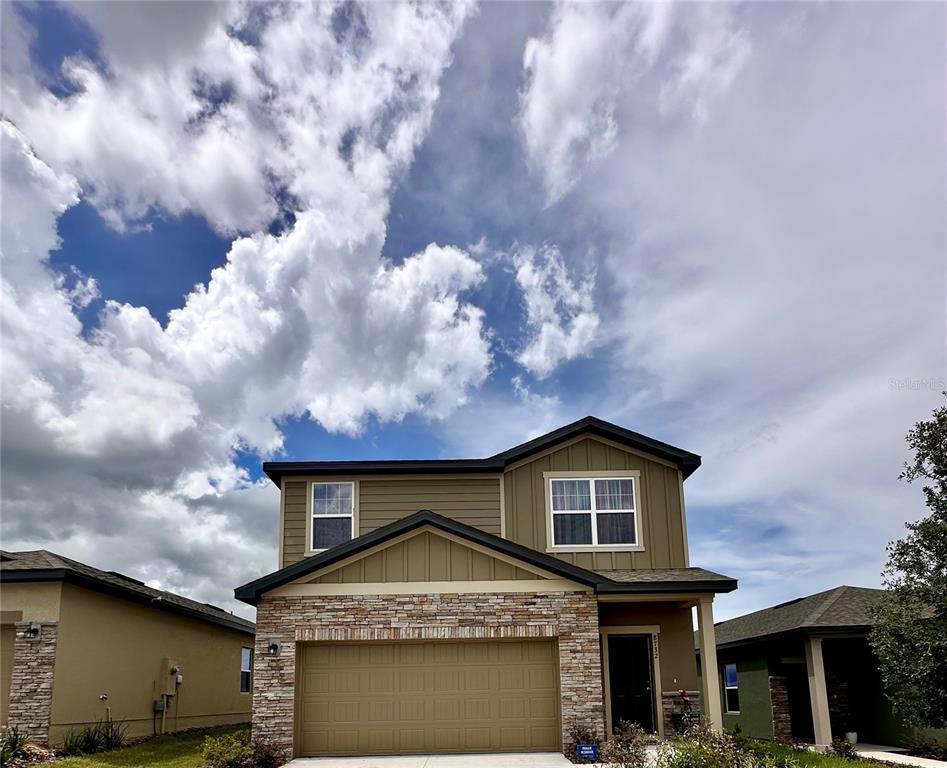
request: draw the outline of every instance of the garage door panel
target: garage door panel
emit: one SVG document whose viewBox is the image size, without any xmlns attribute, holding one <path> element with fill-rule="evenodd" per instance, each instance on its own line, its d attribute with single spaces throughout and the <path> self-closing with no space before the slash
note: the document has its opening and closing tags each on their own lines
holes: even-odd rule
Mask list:
<svg viewBox="0 0 947 768">
<path fill-rule="evenodd" d="M 301 755 L 370 754 L 550 750 L 559 749 L 559 706 L 557 659 L 554 640 L 521 641 L 435 641 L 419 643 L 329 643 L 301 646 L 300 656 L 299 747 Z"/>
</svg>

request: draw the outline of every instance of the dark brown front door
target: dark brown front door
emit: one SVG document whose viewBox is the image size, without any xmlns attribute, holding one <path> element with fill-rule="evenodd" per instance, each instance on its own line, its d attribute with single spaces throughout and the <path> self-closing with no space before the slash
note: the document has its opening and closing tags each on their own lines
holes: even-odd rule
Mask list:
<svg viewBox="0 0 947 768">
<path fill-rule="evenodd" d="M 608 649 L 611 721 L 613 729 L 623 720 L 637 724 L 648 733 L 656 733 L 652 639 L 650 635 L 607 635 Z"/>
</svg>

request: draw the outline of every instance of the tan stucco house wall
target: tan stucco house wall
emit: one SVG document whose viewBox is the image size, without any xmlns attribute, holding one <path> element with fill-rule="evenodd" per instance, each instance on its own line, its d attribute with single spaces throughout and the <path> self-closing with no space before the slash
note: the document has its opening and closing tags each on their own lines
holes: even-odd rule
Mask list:
<svg viewBox="0 0 947 768">
<path fill-rule="evenodd" d="M 9 572 L 0 570 L 0 618 L 3 664 L 6 689 L 0 692 L 4 722 L 18 725 L 36 741 L 56 746 L 67 732 L 106 718 L 125 722 L 129 738 L 191 728 L 249 721 L 251 693 L 241 693 L 241 649 L 254 647 L 253 625 L 233 617 L 232 626 L 226 626 L 230 614 L 216 609 L 220 614 L 207 621 L 196 608 L 189 614 L 189 601 L 178 598 L 173 610 L 162 600 L 132 599 L 63 581 L 8 582 Z M 164 702 L 165 712 L 155 711 L 155 701 Z"/>
</svg>

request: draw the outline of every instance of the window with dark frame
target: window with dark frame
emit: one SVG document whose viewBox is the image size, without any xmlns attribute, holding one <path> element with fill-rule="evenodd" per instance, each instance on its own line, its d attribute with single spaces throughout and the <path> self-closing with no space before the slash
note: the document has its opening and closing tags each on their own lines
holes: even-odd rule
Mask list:
<svg viewBox="0 0 947 768">
<path fill-rule="evenodd" d="M 737 667 L 735 663 L 731 663 L 724 666 L 724 676 L 725 708 L 727 713 L 740 713 Z"/>
<path fill-rule="evenodd" d="M 635 477 L 611 477 L 601 478 L 589 477 L 585 478 L 554 478 L 550 480 L 550 490 L 553 546 L 590 546 L 637 545 L 637 511 L 635 501 Z"/>
<path fill-rule="evenodd" d="M 245 647 L 241 649 L 240 686 L 240 693 L 250 693 L 252 684 L 252 669 L 253 649 Z"/>
</svg>

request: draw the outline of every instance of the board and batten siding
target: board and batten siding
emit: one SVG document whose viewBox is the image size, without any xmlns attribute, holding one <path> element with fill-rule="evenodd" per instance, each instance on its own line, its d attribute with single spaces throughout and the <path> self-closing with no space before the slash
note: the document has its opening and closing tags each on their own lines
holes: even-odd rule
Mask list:
<svg viewBox="0 0 947 768">
<path fill-rule="evenodd" d="M 365 476 L 358 478 L 358 533 L 363 535 L 421 510 L 426 509 L 495 535 L 501 534 L 500 503 L 500 476 L 494 475 L 403 476 Z M 315 478 L 284 480 L 282 568 L 301 559 L 306 554 L 306 531 L 309 485 Z M 352 477 L 339 478 L 319 477 L 320 482 L 353 481 Z"/>
<path fill-rule="evenodd" d="M 432 582 L 460 581 L 533 580 L 539 578 L 536 574 L 437 534 L 424 532 L 374 552 L 355 561 L 310 580 L 313 583 L 347 583 Z"/>
<path fill-rule="evenodd" d="M 282 561 L 279 567 L 284 567 L 303 558 L 306 550 L 306 540 L 307 491 L 308 485 L 307 481 L 286 480 L 284 484 L 282 504 L 283 508 L 282 537 Z"/>
<path fill-rule="evenodd" d="M 595 438 L 583 438 L 507 470 L 504 476 L 504 501 L 506 520 L 506 537 L 514 542 L 542 552 L 547 551 L 547 513 L 544 472 L 638 470 L 640 474 L 641 532 L 644 551 L 592 552 L 549 552 L 554 556 L 578 566 L 594 570 L 603 569 L 686 567 L 686 549 L 681 500 L 681 484 L 679 470 L 675 467 Z"/>
</svg>

